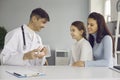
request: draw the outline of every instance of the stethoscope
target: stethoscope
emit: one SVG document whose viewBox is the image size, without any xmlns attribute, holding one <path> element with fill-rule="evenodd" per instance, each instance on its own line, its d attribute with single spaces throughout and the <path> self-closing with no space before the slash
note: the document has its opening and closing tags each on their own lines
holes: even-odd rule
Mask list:
<svg viewBox="0 0 120 80">
<path fill-rule="evenodd" d="M 23 48 L 25 51 L 26 47 L 26 43 L 24 30 L 23 25 L 21 27 L 23 39 L 23 45 L 24 43 Z"/>
<path fill-rule="evenodd" d="M 24 30 L 23 25 L 21 27 L 23 39 L 23 50 L 27 49 L 26 48 L 26 42 Z M 38 43 L 40 43 L 39 40 L 38 38 Z"/>
</svg>

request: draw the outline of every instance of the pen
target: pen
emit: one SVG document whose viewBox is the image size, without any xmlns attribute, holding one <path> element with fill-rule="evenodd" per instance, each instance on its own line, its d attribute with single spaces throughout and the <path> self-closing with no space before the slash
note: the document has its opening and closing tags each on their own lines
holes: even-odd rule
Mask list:
<svg viewBox="0 0 120 80">
<path fill-rule="evenodd" d="M 13 72 L 15 73 L 12 73 L 16 76 L 23 76 L 21 74 Z"/>
<path fill-rule="evenodd" d="M 18 73 L 14 72 L 13 75 L 19 78 L 23 78 L 28 77 L 26 75 L 22 75 Z"/>
</svg>

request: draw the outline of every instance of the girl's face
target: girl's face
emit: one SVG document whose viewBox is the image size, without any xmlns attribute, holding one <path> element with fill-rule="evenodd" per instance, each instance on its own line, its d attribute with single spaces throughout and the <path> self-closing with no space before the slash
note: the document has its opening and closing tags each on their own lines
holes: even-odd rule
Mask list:
<svg viewBox="0 0 120 80">
<path fill-rule="evenodd" d="M 71 25 L 70 30 L 72 38 L 77 40 L 78 41 L 82 38 L 83 30 L 79 30 L 78 28 L 73 25 Z"/>
<path fill-rule="evenodd" d="M 88 18 L 87 29 L 88 27 L 88 33 L 91 34 L 95 34 L 97 32 L 98 28 L 98 26 L 96 20 L 95 20 L 92 18 Z"/>
</svg>

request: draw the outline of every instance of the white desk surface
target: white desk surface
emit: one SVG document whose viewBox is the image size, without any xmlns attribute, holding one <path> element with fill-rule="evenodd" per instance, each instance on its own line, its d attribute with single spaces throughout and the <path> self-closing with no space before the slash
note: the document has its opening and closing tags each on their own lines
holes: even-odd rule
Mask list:
<svg viewBox="0 0 120 80">
<path fill-rule="evenodd" d="M 106 67 L 90 67 L 82 68 L 78 67 L 62 66 L 42 66 L 44 67 L 36 66 L 32 67 L 20 66 L 0 66 L 0 80 L 120 80 L 120 73 L 110 69 Z M 47 75 L 43 76 L 36 77 L 26 78 L 18 78 L 5 72 L 5 71 L 14 70 L 19 70 L 17 69 L 22 70 L 29 69 L 33 70 L 31 69 L 36 70 L 42 72 L 43 72 Z"/>
</svg>

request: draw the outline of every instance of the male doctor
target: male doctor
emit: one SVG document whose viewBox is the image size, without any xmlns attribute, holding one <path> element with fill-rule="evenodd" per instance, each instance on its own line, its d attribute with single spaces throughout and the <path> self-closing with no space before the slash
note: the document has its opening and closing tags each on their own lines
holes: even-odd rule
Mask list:
<svg viewBox="0 0 120 80">
<path fill-rule="evenodd" d="M 41 39 L 41 37 L 37 34 L 34 32 L 39 31 L 43 28 L 44 28 L 45 24 L 49 21 L 49 17 L 48 13 L 44 10 L 40 8 L 37 8 L 33 10 L 30 16 L 30 19 L 28 24 L 21 25 L 21 27 L 19 27 L 11 31 L 6 35 L 5 39 L 5 43 L 3 51 L 1 52 L 2 58 L 2 64 L 7 65 L 24 65 L 22 66 L 27 65 L 32 66 L 39 65 L 37 66 L 41 65 L 44 65 L 45 63 L 45 59 L 46 61 L 45 55 L 47 54 L 47 50 L 43 45 Z"/>
</svg>

